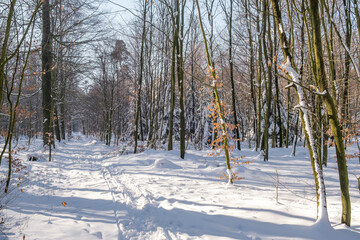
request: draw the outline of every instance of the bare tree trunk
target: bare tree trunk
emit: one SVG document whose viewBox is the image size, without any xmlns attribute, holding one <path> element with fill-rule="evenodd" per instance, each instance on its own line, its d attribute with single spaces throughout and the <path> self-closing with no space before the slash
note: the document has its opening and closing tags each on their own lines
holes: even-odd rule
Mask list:
<svg viewBox="0 0 360 240">
<path fill-rule="evenodd" d="M 258 38 L 258 60 L 257 87 L 258 88 L 257 95 L 257 116 L 256 137 L 256 150 L 261 147 L 260 145 L 262 144 L 261 137 L 261 119 L 262 121 L 261 112 L 262 107 L 261 104 L 261 100 L 262 93 L 261 88 L 262 78 L 261 80 L 262 70 L 262 60 L 263 62 L 262 55 L 262 43 L 261 38 L 265 36 L 263 31 L 261 35 L 259 33 Z M 259 16 L 261 11 L 260 10 L 259 4 L 258 0 L 256 0 L 257 12 L 258 13 L 256 19 L 257 32 L 260 33 L 260 21 Z"/>
<path fill-rule="evenodd" d="M 225 119 L 221 102 L 218 92 L 216 82 L 217 77 L 216 76 L 215 68 L 214 64 L 211 60 L 208 45 L 206 36 L 202 22 L 200 8 L 198 1 L 199 0 L 195 0 L 197 5 L 199 21 L 204 41 L 206 56 L 207 64 L 213 81 L 212 83 L 212 87 L 214 92 L 216 104 L 218 109 L 218 113 L 221 121 L 222 134 L 224 149 L 226 160 L 227 174 L 228 172 L 229 182 L 227 182 L 233 184 L 233 176 L 230 164 L 230 157 L 228 148 L 227 127 L 226 129 Z"/>
<path fill-rule="evenodd" d="M 138 141 L 138 128 L 140 115 L 141 109 L 141 93 L 143 77 L 144 54 L 144 48 L 146 33 L 146 22 L 147 4 L 148 0 L 144 0 L 143 24 L 142 35 L 141 49 L 140 56 L 140 65 L 138 82 L 137 91 L 137 103 L 136 108 L 135 127 L 134 138 L 135 142 L 134 147 L 134 153 L 137 153 Z M 143 139 L 143 131 L 141 130 L 142 135 L 141 133 Z M 141 125 L 141 129 L 142 129 L 142 125 Z M 141 121 L 140 120 L 140 125 L 141 123 Z"/>
<path fill-rule="evenodd" d="M 52 129 L 50 123 L 51 125 L 51 105 L 52 99 L 51 95 L 52 89 L 51 90 L 52 76 L 52 65 L 53 67 L 52 58 L 52 49 L 51 32 L 50 25 L 51 27 L 50 16 L 50 9 L 49 0 L 44 0 L 42 8 L 43 13 L 42 16 L 43 31 L 42 40 L 42 99 L 43 121 L 43 144 L 50 146 L 51 142 Z"/>
<path fill-rule="evenodd" d="M 345 50 L 345 66 L 343 80 L 344 84 L 343 89 L 342 110 L 341 112 L 342 118 L 342 124 L 345 128 L 349 128 L 349 95 L 349 81 L 350 65 L 351 61 L 350 56 L 350 52 L 349 52 Z M 345 43 L 348 49 L 350 49 L 351 45 L 352 29 L 350 11 L 351 11 L 350 6 L 350 1 L 348 0 L 343 0 L 344 7 L 345 11 L 345 20 L 346 28 L 345 39 Z M 345 139 L 345 150 L 347 146 L 347 139 Z"/>
<path fill-rule="evenodd" d="M 289 47 L 288 49 L 289 44 L 285 32 L 282 30 L 284 29 L 281 16 L 281 12 L 279 6 L 279 2 L 275 0 L 270 0 L 272 1 L 274 18 L 276 22 L 281 45 L 286 62 L 285 64 L 282 64 L 282 68 L 287 72 L 295 83 L 294 87 L 296 88 L 299 102 L 300 112 L 306 139 L 308 144 L 310 157 L 312 160 L 314 172 L 315 183 L 317 187 L 318 205 L 318 211 L 319 215 L 318 222 L 323 222 L 330 225 L 327 209 L 325 183 L 324 184 L 323 172 L 318 161 L 317 150 L 315 146 L 314 138 L 315 136 L 313 130 L 310 125 L 309 113 L 308 112 L 308 107 L 306 103 L 304 95 L 303 88 L 300 84 L 300 77 L 295 70 L 295 65 Z"/>
<path fill-rule="evenodd" d="M 323 100 L 326 106 L 327 111 L 331 128 L 334 138 L 336 146 L 336 150 L 338 169 L 340 181 L 341 196 L 342 202 L 342 217 L 341 222 L 349 226 L 351 221 L 351 207 L 349 191 L 349 185 L 348 174 L 345 155 L 345 151 L 340 124 L 338 117 L 338 113 L 333 99 L 328 91 L 327 82 L 325 74 L 323 55 L 322 47 L 321 28 L 321 23 L 319 15 L 319 0 L 309 0 L 310 10 L 310 15 L 313 31 L 313 38 L 314 50 L 316 65 L 316 72 L 318 80 L 318 85 L 319 91 L 324 92 Z"/>
<path fill-rule="evenodd" d="M 226 13 L 228 20 L 229 28 L 228 26 L 229 32 L 229 56 L 230 76 L 231 87 L 232 101 L 232 108 L 234 120 L 235 129 L 234 129 L 236 136 L 236 148 L 241 151 L 241 143 L 239 125 L 237 116 L 236 101 L 235 86 L 234 79 L 233 60 L 233 56 L 232 49 L 233 51 L 232 42 L 232 29 L 233 9 L 233 2 L 234 1 L 230 0 L 230 6 L 229 13 L 227 13 L 227 11 L 224 7 L 224 12 Z"/>
<path fill-rule="evenodd" d="M 180 0 L 176 0 L 177 9 L 176 22 L 176 28 L 178 32 L 178 36 L 177 53 L 177 77 L 179 90 L 180 120 L 180 156 L 183 160 L 185 157 L 185 153 L 186 149 L 185 142 L 185 130 L 186 126 L 185 121 L 184 96 L 184 70 L 183 49 L 184 27 L 184 15 L 185 9 L 184 11 L 186 0 L 182 0 L 180 4 Z"/>
<path fill-rule="evenodd" d="M 249 41 L 249 45 L 250 65 L 249 69 L 250 73 L 250 84 L 251 98 L 253 106 L 254 118 L 253 124 L 253 128 L 257 137 L 257 117 L 258 119 L 257 112 L 257 107 L 255 94 L 254 79 L 254 51 L 252 35 L 251 24 L 251 18 L 249 9 L 248 2 L 247 0 L 244 1 L 245 13 L 245 17 L 247 21 L 247 26 Z M 251 146 L 251 136 L 249 136 L 249 146 Z"/>
<path fill-rule="evenodd" d="M 176 73 L 175 75 L 176 67 L 176 52 L 178 41 L 178 32 L 176 29 L 175 16 L 172 16 L 173 26 L 173 32 L 172 30 L 173 36 L 172 48 L 171 69 L 171 81 L 170 98 L 171 96 L 170 103 L 169 124 L 168 145 L 168 151 L 174 150 L 173 149 L 173 123 L 175 104 L 175 87 Z"/>
<path fill-rule="evenodd" d="M 269 135 L 270 114 L 272 95 L 272 64 L 268 64 L 267 65 L 267 72 L 268 74 L 267 81 L 265 81 L 266 99 L 265 123 L 264 128 L 264 161 L 268 161 L 269 157 L 269 143 L 268 145 Z M 270 62 L 271 63 L 272 59 L 272 44 L 271 35 L 270 37 L 271 30 L 270 23 L 268 15 L 268 6 L 267 1 L 263 1 L 263 28 L 262 30 L 264 33 L 262 40 L 263 41 L 263 45 L 265 61 L 269 63 Z M 267 26 L 267 20 L 269 26 L 267 36 L 268 43 L 270 48 L 270 57 L 268 54 L 268 50 L 266 45 L 265 34 Z"/>
</svg>

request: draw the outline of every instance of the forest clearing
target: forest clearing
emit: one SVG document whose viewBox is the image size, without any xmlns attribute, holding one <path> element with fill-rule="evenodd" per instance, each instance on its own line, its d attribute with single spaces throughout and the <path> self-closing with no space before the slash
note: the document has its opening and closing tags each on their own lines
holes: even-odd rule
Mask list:
<svg viewBox="0 0 360 240">
<path fill-rule="evenodd" d="M 0 239 L 145 239 L 252 239 L 277 239 L 360 240 L 360 8 L 358 0 L 182 0 L 1 0 L 0 8 Z"/>
</svg>

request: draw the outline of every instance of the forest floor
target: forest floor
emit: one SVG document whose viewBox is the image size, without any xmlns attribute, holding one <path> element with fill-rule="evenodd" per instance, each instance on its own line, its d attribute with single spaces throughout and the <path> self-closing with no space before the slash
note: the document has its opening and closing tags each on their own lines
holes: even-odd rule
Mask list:
<svg viewBox="0 0 360 240">
<path fill-rule="evenodd" d="M 250 164 L 241 164 L 236 169 L 244 179 L 230 186 L 218 177 L 225 171 L 225 160 L 221 157 L 210 157 L 211 150 L 187 150 L 186 160 L 179 159 L 179 151 L 150 150 L 137 154 L 130 154 L 126 145 L 119 147 L 109 147 L 95 139 L 77 135 L 73 139 L 57 145 L 52 162 L 45 161 L 46 153 L 42 153 L 40 139 L 32 144 L 29 149 L 20 151 L 17 155 L 26 167 L 16 175 L 13 181 L 14 186 L 21 178 L 21 184 L 7 196 L 1 195 L 1 203 L 6 206 L 1 211 L 3 222 L 0 226 L 2 233 L 0 239 L 52 240 L 133 239 L 155 240 L 170 239 L 249 239 L 253 240 L 270 239 L 279 239 L 360 240 L 360 196 L 356 176 L 360 175 L 358 158 L 348 160 L 351 198 L 352 202 L 352 228 L 339 224 L 341 215 L 341 204 L 334 149 L 330 148 L 328 167 L 324 168 L 330 222 L 334 229 L 316 225 L 316 200 L 313 177 L 307 150 L 298 146 L 296 157 L 289 157 L 291 149 L 270 149 L 270 162 L 263 162 L 258 152 L 248 149 L 234 152 L 234 156 L 245 156 L 241 161 L 250 161 Z M 38 161 L 27 161 L 28 155 L 41 155 L 45 158 Z M 276 199 L 276 170 L 279 176 L 278 203 Z M 4 162 L 0 168 L 1 179 L 3 179 L 7 169 Z M 349 147 L 348 154 L 355 153 L 355 148 Z"/>
</svg>

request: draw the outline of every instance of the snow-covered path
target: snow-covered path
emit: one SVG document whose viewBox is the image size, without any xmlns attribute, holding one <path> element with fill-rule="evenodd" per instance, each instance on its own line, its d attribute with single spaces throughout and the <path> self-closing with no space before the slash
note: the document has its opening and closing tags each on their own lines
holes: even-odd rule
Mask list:
<svg viewBox="0 0 360 240">
<path fill-rule="evenodd" d="M 21 212 L 21 217 L 27 217 L 21 222 L 25 221 L 25 230 L 23 225 L 19 223 L 19 231 L 23 232 L 28 239 L 118 239 L 119 232 L 117 226 L 116 215 L 121 214 L 115 210 L 116 208 L 102 172 L 102 168 L 100 164 L 102 158 L 106 153 L 103 146 L 91 145 L 78 140 L 65 145 L 61 145 L 56 149 L 53 162 L 31 162 L 28 166 L 30 174 L 29 179 L 29 184 L 19 196 L 21 198 L 16 201 L 20 204 L 10 210 Z"/>
<path fill-rule="evenodd" d="M 140 154 L 119 155 L 123 148 L 108 147 L 96 140 L 78 136 L 78 138 L 57 146 L 53 161 L 27 162 L 28 182 L 23 185 L 23 193 L 19 193 L 16 200 L 6 211 L 8 222 L 12 222 L 15 227 L 8 229 L 6 239 L 21 239 L 25 234 L 25 239 L 57 240 L 70 239 L 82 240 L 103 239 L 115 240 L 122 239 L 164 240 L 169 239 L 232 239 L 256 240 L 267 239 L 360 239 L 358 232 L 350 232 L 343 226 L 336 226 L 338 230 L 334 231 L 313 226 L 316 215 L 316 206 L 310 165 L 306 158 L 306 149 L 299 150 L 296 158 L 289 158 L 285 148 L 272 153 L 269 163 L 265 163 L 257 157 L 257 153 L 250 150 L 239 151 L 239 155 L 246 155 L 245 160 L 254 160 L 252 164 L 238 167 L 239 175 L 246 178 L 233 186 L 228 186 L 217 177 L 224 168 L 224 160 L 206 156 L 206 151 L 187 151 L 186 160 L 179 159 L 177 150 L 172 152 L 148 150 Z M 331 161 L 325 171 L 329 205 L 329 213 L 333 226 L 339 221 L 340 207 L 336 169 Z M 355 179 L 351 179 L 350 183 L 353 205 L 353 230 L 360 231 L 360 202 Z M 275 170 L 280 174 L 279 203 L 275 200 Z M 350 170 L 359 167 L 355 161 L 350 163 Z M 20 154 L 25 160 L 26 152 Z"/>
</svg>

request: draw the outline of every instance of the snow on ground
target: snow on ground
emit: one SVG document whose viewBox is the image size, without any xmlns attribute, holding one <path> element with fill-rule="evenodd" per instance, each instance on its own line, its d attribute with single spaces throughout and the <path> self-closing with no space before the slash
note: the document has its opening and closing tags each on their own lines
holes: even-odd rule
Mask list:
<svg viewBox="0 0 360 240">
<path fill-rule="evenodd" d="M 53 161 L 25 161 L 29 154 L 42 154 L 39 145 L 34 144 L 26 151 L 22 151 L 18 154 L 27 166 L 26 181 L 11 194 L 16 199 L 0 212 L 6 220 L 1 226 L 4 233 L 0 239 L 37 239 L 56 240 L 77 239 L 81 240 L 104 239 L 142 239 L 146 240 L 179 239 L 249 239 L 253 240 L 268 239 L 327 239 L 360 240 L 360 195 L 354 174 L 360 175 L 358 159 L 353 159 L 348 161 L 352 207 L 352 228 L 340 225 L 341 207 L 337 171 L 334 156 L 334 149 L 330 149 L 329 165 L 325 170 L 329 216 L 332 224 L 336 230 L 314 225 L 316 218 L 316 201 L 314 183 L 307 150 L 299 146 L 296 157 L 289 157 L 291 149 L 271 149 L 269 162 L 263 162 L 255 151 L 247 150 L 236 152 L 236 156 L 247 156 L 242 160 L 255 162 L 239 166 L 237 170 L 244 179 L 232 186 L 219 179 L 221 172 L 225 171 L 225 163 L 223 158 L 208 157 L 209 150 L 203 151 L 187 150 L 186 160 L 179 159 L 179 151 L 150 150 L 137 154 L 118 155 L 126 152 L 125 147 L 108 147 L 99 141 L 79 135 L 72 140 L 57 145 Z M 276 202 L 276 170 L 279 175 L 279 202 Z M 7 169 L 4 162 L 0 168 L 3 175 Z"/>
</svg>

